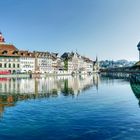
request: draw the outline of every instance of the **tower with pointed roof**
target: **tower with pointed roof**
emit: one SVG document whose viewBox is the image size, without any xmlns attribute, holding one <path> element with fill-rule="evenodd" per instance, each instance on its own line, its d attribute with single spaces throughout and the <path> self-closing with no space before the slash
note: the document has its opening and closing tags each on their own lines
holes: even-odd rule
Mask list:
<svg viewBox="0 0 140 140">
<path fill-rule="evenodd" d="M 139 53 L 139 62 L 140 60 L 140 41 L 137 46 Z"/>
<path fill-rule="evenodd" d="M 15 73 L 20 71 L 20 55 L 18 54 L 18 50 L 14 45 L 5 43 L 4 37 L 3 36 L 1 32 L 0 33 L 0 74 L 6 74 Z"/>
<path fill-rule="evenodd" d="M 0 33 L 0 43 L 4 43 L 5 41 L 3 36 L 1 32 Z"/>
<path fill-rule="evenodd" d="M 93 71 L 95 72 L 99 72 L 100 67 L 99 66 L 98 57 L 96 55 L 96 59 L 93 64 Z"/>
</svg>

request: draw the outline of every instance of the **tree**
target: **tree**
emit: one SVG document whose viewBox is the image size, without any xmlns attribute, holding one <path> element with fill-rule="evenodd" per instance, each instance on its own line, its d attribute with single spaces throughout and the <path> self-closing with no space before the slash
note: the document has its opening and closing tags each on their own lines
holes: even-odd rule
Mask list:
<svg viewBox="0 0 140 140">
<path fill-rule="evenodd" d="M 64 68 L 67 72 L 68 70 L 68 59 L 65 59 L 64 62 Z"/>
</svg>

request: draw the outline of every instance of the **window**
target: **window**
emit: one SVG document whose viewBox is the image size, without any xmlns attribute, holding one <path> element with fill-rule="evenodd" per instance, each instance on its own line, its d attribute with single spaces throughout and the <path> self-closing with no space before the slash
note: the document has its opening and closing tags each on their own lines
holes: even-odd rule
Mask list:
<svg viewBox="0 0 140 140">
<path fill-rule="evenodd" d="M 9 68 L 11 68 L 11 64 L 9 64 Z"/>
<path fill-rule="evenodd" d="M 0 63 L 0 68 L 2 68 L 2 63 Z"/>
<path fill-rule="evenodd" d="M 17 51 L 13 51 L 13 54 L 18 54 L 18 52 Z"/>
<path fill-rule="evenodd" d="M 6 50 L 1 53 L 3 54 L 7 54 L 7 51 Z"/>
<path fill-rule="evenodd" d="M 5 69 L 7 66 L 6 62 L 4 65 Z"/>
<path fill-rule="evenodd" d="M 16 73 L 15 69 L 14 71 L 13 69 L 13 73 Z"/>
<path fill-rule="evenodd" d="M 13 68 L 15 68 L 15 64 L 13 64 Z"/>
<path fill-rule="evenodd" d="M 19 66 L 21 65 L 17 64 L 17 68 L 21 67 Z"/>
</svg>

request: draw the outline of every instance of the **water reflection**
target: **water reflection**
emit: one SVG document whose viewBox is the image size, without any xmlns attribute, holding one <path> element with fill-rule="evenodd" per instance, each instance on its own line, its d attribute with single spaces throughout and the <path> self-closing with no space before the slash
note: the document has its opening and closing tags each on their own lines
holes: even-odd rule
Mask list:
<svg viewBox="0 0 140 140">
<path fill-rule="evenodd" d="M 139 107 L 140 105 L 140 75 L 131 75 L 130 78 L 130 82 L 131 88 L 134 94 L 139 101 Z"/>
<path fill-rule="evenodd" d="M 111 82 L 111 80 L 113 84 L 113 80 L 118 79 L 123 79 L 125 81 L 130 82 L 130 85 L 133 92 L 136 98 L 138 99 L 139 103 L 138 103 L 140 107 L 140 74 L 135 74 L 121 73 L 103 73 L 102 75 L 101 73 L 101 78 L 102 82 L 104 79 L 107 83 L 108 81 Z"/>
<path fill-rule="evenodd" d="M 101 77 L 103 77 L 107 79 L 124 79 L 129 80 L 130 76 L 130 74 L 128 73 L 114 72 L 112 73 L 101 73 Z"/>
<path fill-rule="evenodd" d="M 92 87 L 94 86 L 97 90 L 98 89 L 99 77 L 99 75 L 96 75 L 96 74 L 92 76 L 78 76 L 74 77 L 70 76 L 50 77 L 44 78 L 28 79 L 12 78 L 13 79 L 7 78 L 0 78 L 0 112 L 3 112 L 5 107 L 13 106 L 16 105 L 16 102 L 19 101 L 31 99 L 41 98 L 45 98 L 61 96 L 69 96 L 76 97 L 83 91 L 87 90 Z"/>
</svg>

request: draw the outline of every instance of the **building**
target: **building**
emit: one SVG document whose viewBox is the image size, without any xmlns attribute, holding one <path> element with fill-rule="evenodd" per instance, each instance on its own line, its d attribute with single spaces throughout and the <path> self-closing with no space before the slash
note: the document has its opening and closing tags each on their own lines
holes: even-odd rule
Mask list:
<svg viewBox="0 0 140 140">
<path fill-rule="evenodd" d="M 72 53 L 66 52 L 61 56 L 61 57 L 64 62 L 64 70 L 67 71 L 68 74 L 77 73 L 78 71 L 78 57 L 76 53 L 70 52 Z"/>
<path fill-rule="evenodd" d="M 51 53 L 52 63 L 53 73 L 56 74 L 65 74 L 64 67 L 64 63 L 62 59 L 60 59 L 62 58 L 58 56 L 58 53 Z"/>
<path fill-rule="evenodd" d="M 18 50 L 14 45 L 5 43 L 5 41 L 2 35 L 2 33 L 0 33 L 0 74 L 4 74 L 15 73 L 19 73 L 20 71 L 20 57 L 18 53 Z"/>
<path fill-rule="evenodd" d="M 50 74 L 53 73 L 52 61 L 53 61 L 50 53 L 48 52 L 43 52 L 35 51 L 33 52 L 35 56 L 35 72 L 38 73 L 46 73 Z"/>
<path fill-rule="evenodd" d="M 86 57 L 82 56 L 77 53 L 71 52 L 72 53 L 67 52 L 69 53 L 65 53 L 60 57 L 63 59 L 64 63 L 65 71 L 66 69 L 68 73 L 71 74 L 73 73 L 78 74 L 88 74 L 93 72 L 93 65 L 94 65 L 93 61 Z"/>
<path fill-rule="evenodd" d="M 19 51 L 18 53 L 20 57 L 20 72 L 23 73 L 35 73 L 35 56 L 33 52 L 25 51 Z"/>
<path fill-rule="evenodd" d="M 58 53 L 43 52 L 37 51 L 32 52 L 24 50 L 20 50 L 15 47 L 14 45 L 5 43 L 5 40 L 1 32 L 0 34 L 0 74 L 22 73 L 37 73 L 56 74 L 89 74 L 93 72 L 93 71 L 98 72 L 99 68 L 98 60 L 94 61 L 84 56 L 82 56 L 76 52 L 66 52 L 60 57 L 59 58 Z"/>
</svg>

